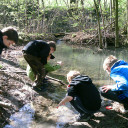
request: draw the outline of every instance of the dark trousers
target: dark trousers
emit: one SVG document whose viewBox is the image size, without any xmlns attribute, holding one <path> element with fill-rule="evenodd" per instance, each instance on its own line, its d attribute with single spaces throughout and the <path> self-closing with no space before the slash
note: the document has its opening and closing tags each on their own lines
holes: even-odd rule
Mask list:
<svg viewBox="0 0 128 128">
<path fill-rule="evenodd" d="M 113 91 L 109 90 L 105 93 L 104 91 L 103 93 L 102 87 L 99 89 L 102 96 L 108 99 L 118 102 L 123 104 L 126 109 L 128 109 L 128 97 L 125 96 L 122 91 Z"/>
<path fill-rule="evenodd" d="M 44 67 L 40 60 L 40 58 L 33 56 L 28 54 L 23 51 L 23 55 L 25 59 L 32 69 L 33 73 L 34 73 L 36 78 L 35 81 L 37 85 L 37 86 L 42 84 L 42 80 L 44 79 L 46 75 Z"/>
<path fill-rule="evenodd" d="M 71 102 L 70 100 L 70 103 L 76 110 L 77 111 L 79 112 L 81 116 L 85 114 L 92 114 L 96 112 L 97 111 L 92 111 L 88 110 L 83 106 L 82 102 L 78 96 L 75 96 Z"/>
</svg>

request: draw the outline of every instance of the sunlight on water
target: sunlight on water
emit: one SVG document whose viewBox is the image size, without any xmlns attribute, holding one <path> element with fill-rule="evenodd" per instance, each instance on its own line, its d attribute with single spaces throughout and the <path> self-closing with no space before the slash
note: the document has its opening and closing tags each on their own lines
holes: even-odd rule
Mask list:
<svg viewBox="0 0 128 128">
<path fill-rule="evenodd" d="M 19 110 L 20 111 L 14 114 L 10 117 L 10 121 L 11 121 L 10 125 L 7 125 L 3 128 L 29 128 L 29 126 L 31 122 L 33 119 L 35 112 L 31 107 L 31 104 L 27 104 L 25 105 Z"/>
<path fill-rule="evenodd" d="M 69 122 L 70 123 L 75 122 L 77 117 L 78 117 L 78 114 L 73 108 L 70 104 L 71 103 L 67 103 L 65 106 L 61 106 L 59 107 L 57 112 L 55 113 L 59 114 L 56 116 L 58 116 L 58 120 L 56 124 L 57 124 L 56 128 L 62 128 L 66 126 L 66 124 L 67 126 Z"/>
</svg>

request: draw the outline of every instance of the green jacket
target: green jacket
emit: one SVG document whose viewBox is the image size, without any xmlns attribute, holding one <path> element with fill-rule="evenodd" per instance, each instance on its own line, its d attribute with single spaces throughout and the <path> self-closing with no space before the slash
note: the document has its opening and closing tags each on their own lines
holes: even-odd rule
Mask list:
<svg viewBox="0 0 128 128">
<path fill-rule="evenodd" d="M 47 65 L 44 65 L 44 67 L 46 71 L 47 72 L 51 72 L 61 68 L 61 66 L 59 65 L 54 65 L 54 66 L 49 63 L 45 64 Z M 30 66 L 28 64 L 27 67 L 26 72 L 28 77 L 33 81 L 35 80 L 35 76 Z"/>
</svg>

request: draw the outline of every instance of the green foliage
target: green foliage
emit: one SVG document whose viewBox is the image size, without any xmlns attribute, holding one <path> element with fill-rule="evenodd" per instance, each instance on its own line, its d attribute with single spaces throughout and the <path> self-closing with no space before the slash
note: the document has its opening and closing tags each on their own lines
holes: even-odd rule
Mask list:
<svg viewBox="0 0 128 128">
<path fill-rule="evenodd" d="M 72 34 L 72 38 L 76 37 L 76 34 Z"/>
<path fill-rule="evenodd" d="M 4 66 L 0 65 L 0 69 Z"/>
<path fill-rule="evenodd" d="M 50 33 L 69 32 L 82 30 L 84 31 L 89 30 L 93 30 L 96 28 L 92 28 L 97 25 L 97 21 L 96 12 L 94 5 L 94 1 L 92 0 L 84 0 L 84 4 L 82 6 L 80 1 L 79 0 L 78 5 L 74 4 L 70 5 L 70 0 L 44 0 L 44 4 L 41 0 L 1 0 L 0 5 L 0 18 L 1 16 L 0 24 L 2 24 L 6 26 L 9 25 L 16 26 L 21 30 L 26 33 L 34 33 L 33 35 L 36 37 L 40 37 L 39 36 L 35 36 L 35 33 L 40 33 L 40 34 L 45 33 Z M 119 0 L 119 27 L 122 28 L 124 23 L 126 22 L 126 0 Z M 105 8 L 104 5 L 104 1 L 102 1 L 101 0 L 102 17 L 101 14 L 100 12 L 100 19 L 102 23 L 102 18 L 103 15 L 105 22 L 105 24 L 109 24 L 110 14 L 110 1 L 107 1 Z M 26 36 L 25 35 L 25 40 L 27 41 L 32 39 Z M 115 16 L 114 11 L 113 14 L 112 18 L 116 17 Z M 42 36 L 43 39 L 46 36 Z M 101 28 L 103 27 L 102 25 Z"/>
</svg>

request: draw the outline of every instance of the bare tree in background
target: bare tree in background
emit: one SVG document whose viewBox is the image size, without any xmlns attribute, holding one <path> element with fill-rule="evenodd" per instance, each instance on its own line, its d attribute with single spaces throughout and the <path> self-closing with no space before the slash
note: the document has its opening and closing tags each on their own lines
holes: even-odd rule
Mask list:
<svg viewBox="0 0 128 128">
<path fill-rule="evenodd" d="M 96 0 L 94 0 L 94 4 L 96 9 L 96 13 L 97 13 L 97 20 L 98 20 L 98 35 L 99 35 L 99 46 L 100 48 L 103 48 L 103 45 L 102 45 L 102 35 L 101 35 L 101 29 L 100 29 L 99 3 L 97 5 Z M 99 2 L 100 2 L 100 1 Z"/>
<path fill-rule="evenodd" d="M 116 35 L 115 40 L 115 47 L 119 47 L 119 34 L 118 21 L 118 0 L 115 0 L 115 15 L 116 13 L 115 17 L 116 15 L 115 20 L 115 37 Z"/>
<path fill-rule="evenodd" d="M 127 1 L 127 44 L 128 42 L 128 0 Z"/>
<path fill-rule="evenodd" d="M 112 27 L 112 0 L 110 0 L 110 19 L 111 29 Z"/>
</svg>

